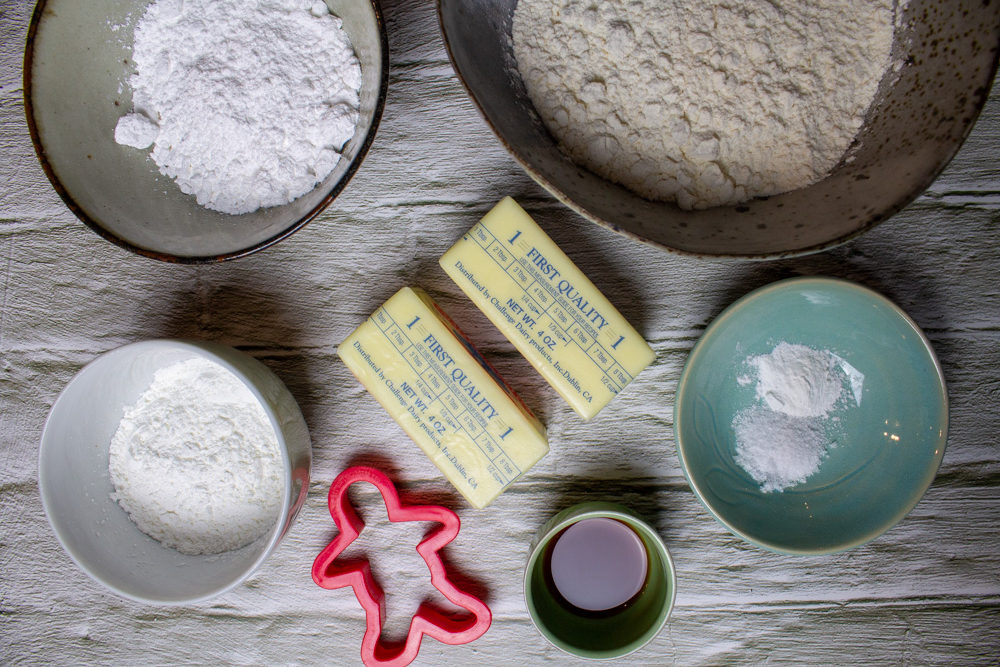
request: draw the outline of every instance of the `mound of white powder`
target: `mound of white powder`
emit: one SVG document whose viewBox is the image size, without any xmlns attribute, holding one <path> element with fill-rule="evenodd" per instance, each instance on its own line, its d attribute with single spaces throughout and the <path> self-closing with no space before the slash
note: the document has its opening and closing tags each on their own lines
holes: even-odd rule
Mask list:
<svg viewBox="0 0 1000 667">
<path fill-rule="evenodd" d="M 736 378 L 740 384 L 754 383 L 756 404 L 735 414 L 732 422 L 735 438 L 735 460 L 765 492 L 781 491 L 804 482 L 818 471 L 830 448 L 834 446 L 841 412 L 849 407 L 850 396 L 859 406 L 862 399 L 864 375 L 839 356 L 830 351 L 782 341 L 767 354 L 750 357 L 743 362 L 750 373 Z"/>
<path fill-rule="evenodd" d="M 640 0 L 597 2 L 588 0 L 518 0 L 511 33 L 517 66 L 535 108 L 564 151 L 577 163 L 652 200 L 676 201 L 682 208 L 704 208 L 792 190 L 816 182 L 841 160 L 859 129 L 889 64 L 894 28 L 894 8 L 900 0 L 800 0 L 784 3 L 761 0 Z"/>
<path fill-rule="evenodd" d="M 235 375 L 217 363 L 195 357 L 157 370 L 151 383 L 134 404 L 127 407 L 110 444 L 109 471 L 115 490 L 112 497 L 123 507 L 140 530 L 167 546 L 187 554 L 219 553 L 244 546 L 272 529 L 280 514 L 283 496 L 283 464 L 276 435 L 270 420 L 251 391 Z"/>
<path fill-rule="evenodd" d="M 826 415 L 840 398 L 842 393 L 842 377 L 838 371 L 838 357 L 825 350 L 814 350 L 806 346 L 781 342 L 768 354 L 751 358 L 749 362 L 757 374 L 756 395 L 773 411 L 793 417 L 818 417 Z"/>
<path fill-rule="evenodd" d="M 162 173 L 174 179 L 183 193 L 194 195 L 201 206 L 226 213 L 240 214 L 289 202 L 309 191 L 335 168 L 344 145 L 353 135 L 359 116 L 360 65 L 340 19 L 330 14 L 325 3 L 317 0 L 269 0 L 261 3 L 242 0 L 154 0 L 135 27 L 132 59 L 137 69 L 130 81 L 134 111 L 120 120 L 115 132 L 116 142 L 142 149 L 154 145 L 150 155 Z"/>
<path fill-rule="evenodd" d="M 762 407 L 754 407 L 738 414 L 733 423 L 737 444 L 735 460 L 759 485 L 763 492 L 780 491 L 803 482 L 818 471 L 821 462 L 826 455 L 829 441 L 822 425 L 817 420 L 797 418 Z"/>
</svg>

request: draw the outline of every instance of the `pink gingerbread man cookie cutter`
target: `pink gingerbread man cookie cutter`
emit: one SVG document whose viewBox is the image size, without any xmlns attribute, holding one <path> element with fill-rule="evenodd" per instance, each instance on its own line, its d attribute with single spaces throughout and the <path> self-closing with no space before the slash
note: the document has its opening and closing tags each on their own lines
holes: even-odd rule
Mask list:
<svg viewBox="0 0 1000 667">
<path fill-rule="evenodd" d="M 332 483 L 328 497 L 330 512 L 340 532 L 316 558 L 312 568 L 312 579 L 321 587 L 331 589 L 351 586 L 366 615 L 366 628 L 361 647 L 362 662 L 367 666 L 404 667 L 416 658 L 424 634 L 448 645 L 466 644 L 482 636 L 491 625 L 491 611 L 483 601 L 471 594 L 458 588 L 449 578 L 439 551 L 456 538 L 460 528 L 460 518 L 452 511 L 440 506 L 422 505 L 403 505 L 391 480 L 381 471 L 366 466 L 354 466 L 344 470 Z M 375 580 L 368 559 L 337 562 L 338 557 L 361 533 L 364 523 L 347 497 L 348 488 L 356 482 L 369 482 L 382 494 L 390 522 L 433 521 L 440 524 L 417 545 L 416 550 L 428 566 L 432 585 L 454 604 L 468 611 L 470 616 L 457 617 L 449 615 L 426 603 L 421 604 L 411 621 L 405 642 L 400 648 L 380 642 L 385 614 L 384 592 Z"/>
</svg>

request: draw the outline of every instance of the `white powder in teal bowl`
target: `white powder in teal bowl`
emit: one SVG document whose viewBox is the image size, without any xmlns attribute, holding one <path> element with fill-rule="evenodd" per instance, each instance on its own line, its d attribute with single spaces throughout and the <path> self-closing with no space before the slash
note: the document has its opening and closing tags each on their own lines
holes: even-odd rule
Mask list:
<svg viewBox="0 0 1000 667">
<path fill-rule="evenodd" d="M 735 414 L 732 424 L 736 439 L 735 460 L 759 485 L 763 492 L 781 491 L 804 482 L 818 471 L 830 448 L 834 446 L 841 411 L 850 409 L 850 397 L 859 406 L 864 376 L 840 357 L 828 350 L 817 350 L 803 345 L 781 342 L 768 354 L 750 357 L 744 361 L 747 373 L 737 379 L 741 386 L 755 382 L 756 404 Z"/>
</svg>

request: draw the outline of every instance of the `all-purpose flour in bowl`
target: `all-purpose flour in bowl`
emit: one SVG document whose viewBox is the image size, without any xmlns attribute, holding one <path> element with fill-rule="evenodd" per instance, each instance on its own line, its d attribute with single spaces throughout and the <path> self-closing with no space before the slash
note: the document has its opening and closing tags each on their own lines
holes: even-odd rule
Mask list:
<svg viewBox="0 0 1000 667">
<path fill-rule="evenodd" d="M 187 554 L 217 554 L 247 545 L 273 528 L 281 513 L 284 489 L 283 464 L 279 443 L 270 420 L 253 393 L 239 378 L 221 365 L 203 358 L 193 358 L 161 368 L 154 374 L 152 382 L 133 405 L 127 407 L 109 448 L 109 472 L 115 488 L 113 496 L 141 531 L 167 546 Z"/>
<path fill-rule="evenodd" d="M 902 0 L 800 0 L 782 4 L 761 0 L 622 0 L 596 3 L 585 0 L 519 0 L 513 18 L 512 41 L 518 69 L 535 109 L 564 152 L 576 163 L 651 200 L 673 201 L 686 210 L 728 205 L 804 187 L 822 178 L 846 156 L 885 75 L 899 65 L 891 60 L 895 24 L 906 2 Z"/>
<path fill-rule="evenodd" d="M 331 172 L 340 160 L 340 152 L 353 135 L 359 119 L 361 67 L 340 19 L 330 14 L 326 4 L 318 0 L 271 0 L 262 3 L 239 0 L 154 0 L 135 26 L 132 58 L 137 72 L 129 79 L 134 109 L 119 120 L 114 133 L 117 143 L 144 150 L 152 145 L 150 156 L 162 173 L 174 179 L 182 192 L 194 195 L 201 206 L 234 215 L 288 203 L 311 190 Z"/>
</svg>

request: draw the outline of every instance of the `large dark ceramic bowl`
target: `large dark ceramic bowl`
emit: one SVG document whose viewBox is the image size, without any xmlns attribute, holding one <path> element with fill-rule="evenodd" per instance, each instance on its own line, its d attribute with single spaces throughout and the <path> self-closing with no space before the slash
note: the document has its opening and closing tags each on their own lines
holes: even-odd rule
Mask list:
<svg viewBox="0 0 1000 667">
<path fill-rule="evenodd" d="M 847 241 L 893 215 L 925 190 L 953 157 L 971 129 L 989 93 L 1000 46 L 1000 3 L 980 0 L 910 0 L 893 48 L 893 57 L 905 63 L 897 77 L 885 76 L 878 96 L 858 136 L 859 144 L 852 161 L 840 164 L 824 179 L 808 187 L 735 206 L 718 207 L 700 211 L 683 211 L 674 204 L 649 201 L 572 163 L 561 151 L 537 115 L 518 74 L 512 50 L 511 23 L 517 0 L 438 0 L 440 22 L 454 67 L 469 93 L 498 137 L 526 171 L 559 200 L 594 222 L 661 248 L 699 255 L 771 258 L 819 251 Z"/>
<path fill-rule="evenodd" d="M 37 4 L 29 29 L 24 68 L 25 105 L 30 132 L 43 169 L 66 204 L 88 226 L 107 240 L 142 255 L 171 262 L 204 263 L 244 256 L 278 242 L 306 224 L 334 200 L 358 168 L 374 138 L 384 105 L 388 79 L 388 46 L 384 23 L 376 0 L 327 0 L 332 12 L 341 18 L 362 66 L 360 120 L 335 169 L 310 192 L 285 205 L 236 216 L 205 209 L 192 196 L 182 193 L 172 179 L 161 174 L 146 152 L 115 144 L 114 129 L 123 109 L 131 109 L 131 95 L 125 82 L 131 71 L 132 28 L 151 0 L 42 0 Z"/>
</svg>

